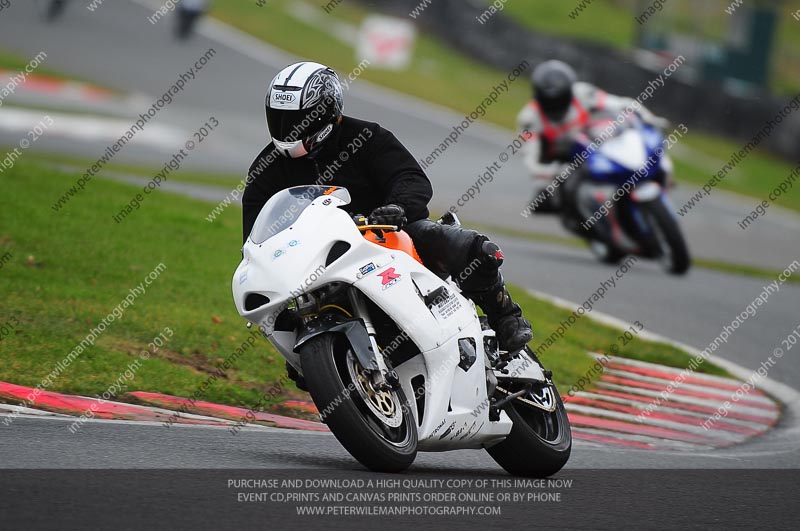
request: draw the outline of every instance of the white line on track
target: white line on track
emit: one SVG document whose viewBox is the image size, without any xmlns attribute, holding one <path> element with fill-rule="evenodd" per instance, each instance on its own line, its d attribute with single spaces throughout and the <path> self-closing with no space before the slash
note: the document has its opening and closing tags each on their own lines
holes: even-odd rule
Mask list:
<svg viewBox="0 0 800 531">
<path fill-rule="evenodd" d="M 115 141 L 125 136 L 133 123 L 129 120 L 123 120 L 112 118 L 104 118 L 66 114 L 49 111 L 41 111 L 2 107 L 0 111 L 0 129 L 15 133 L 25 133 L 32 130 L 42 122 L 46 114 L 52 118 L 53 123 L 45 128 L 47 135 L 57 135 L 89 141 L 103 141 L 108 142 Z M 137 133 L 130 144 L 146 144 L 162 148 L 166 145 L 180 145 L 186 135 L 172 127 L 156 124 L 148 124 L 145 129 Z"/>
</svg>

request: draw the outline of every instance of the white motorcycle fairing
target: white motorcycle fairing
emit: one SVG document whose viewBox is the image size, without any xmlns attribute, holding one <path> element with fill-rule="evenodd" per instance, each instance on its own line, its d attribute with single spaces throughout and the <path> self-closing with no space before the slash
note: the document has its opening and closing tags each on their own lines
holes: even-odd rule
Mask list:
<svg viewBox="0 0 800 531">
<path fill-rule="evenodd" d="M 442 280 L 405 252 L 385 248 L 364 238 L 349 214 L 339 207 L 349 203 L 349 194 L 343 189 L 325 196 L 313 191 L 306 204 L 280 212 L 287 200 L 286 194 L 298 194 L 298 190 L 325 187 L 296 187 L 276 194 L 264 207 L 243 249 L 243 258 L 233 277 L 232 286 L 236 307 L 242 317 L 257 325 L 280 353 L 302 373 L 296 348 L 298 337 L 296 331 L 276 330 L 276 318 L 300 295 L 333 283 L 342 283 L 352 286 L 386 313 L 417 347 L 419 354 L 394 368 L 417 424 L 419 450 L 432 451 L 487 447 L 502 440 L 510 433 L 512 422 L 504 411 L 499 411 L 499 420 L 491 421 L 487 383 L 488 356 L 484 349 L 484 336 L 495 336 L 492 330 L 483 331 L 473 303 L 461 295 L 455 284 Z M 512 373 L 515 378 L 550 384 L 539 364 L 525 355 L 525 361 L 516 364 Z M 376 364 L 372 350 L 352 344 L 353 349 L 365 368 L 364 358 L 371 356 L 371 368 L 385 366 L 382 359 Z M 507 380 L 509 375 L 494 371 L 499 381 Z M 269 225 L 275 229 L 264 236 L 263 228 Z M 547 396 L 539 406 L 546 410 Z"/>
</svg>

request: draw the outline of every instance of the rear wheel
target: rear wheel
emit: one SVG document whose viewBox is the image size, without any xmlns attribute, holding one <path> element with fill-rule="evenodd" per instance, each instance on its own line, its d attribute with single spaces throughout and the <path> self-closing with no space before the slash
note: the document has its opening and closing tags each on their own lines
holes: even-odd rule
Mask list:
<svg viewBox="0 0 800 531">
<path fill-rule="evenodd" d="M 672 274 L 683 275 L 688 271 L 691 263 L 688 247 L 676 219 L 667 208 L 663 201 L 659 200 L 648 204 L 643 209 L 654 238 L 654 245 L 663 269 Z"/>
<path fill-rule="evenodd" d="M 325 334 L 308 341 L 301 349 L 301 363 L 306 384 L 323 420 L 338 440 L 351 455 L 369 469 L 380 472 L 399 472 L 409 467 L 416 457 L 417 441 L 416 423 L 401 389 L 388 391 L 375 389 L 371 383 L 370 374 L 362 367 L 347 341 L 340 336 L 332 334 Z"/>
<path fill-rule="evenodd" d="M 524 396 L 509 403 L 504 409 L 514 424 L 512 430 L 505 440 L 487 449 L 492 458 L 509 473 L 513 475 L 542 478 L 553 475 L 565 465 L 570 456 L 572 441 L 570 425 L 562 399 L 553 385 L 548 387 L 556 406 L 550 413 L 527 403 Z M 515 392 L 513 388 L 508 392 Z"/>
</svg>

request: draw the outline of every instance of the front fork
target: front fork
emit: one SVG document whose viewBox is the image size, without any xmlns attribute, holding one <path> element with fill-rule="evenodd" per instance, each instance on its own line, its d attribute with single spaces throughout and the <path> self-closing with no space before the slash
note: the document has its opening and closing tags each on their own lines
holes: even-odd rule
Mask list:
<svg viewBox="0 0 800 531">
<path fill-rule="evenodd" d="M 348 296 L 353 312 L 354 317 L 362 320 L 369 337 L 370 345 L 370 349 L 374 357 L 379 370 L 370 372 L 373 385 L 376 389 L 383 390 L 387 390 L 395 388 L 399 385 L 399 380 L 397 375 L 394 371 L 389 369 L 375 339 L 376 335 L 376 331 L 371 320 L 363 294 L 355 288 L 351 287 L 348 292 Z"/>
</svg>

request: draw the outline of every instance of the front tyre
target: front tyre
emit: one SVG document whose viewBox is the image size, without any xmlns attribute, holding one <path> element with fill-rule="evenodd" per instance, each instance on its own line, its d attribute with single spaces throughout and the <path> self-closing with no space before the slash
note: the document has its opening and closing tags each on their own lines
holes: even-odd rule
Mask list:
<svg viewBox="0 0 800 531">
<path fill-rule="evenodd" d="M 415 421 L 402 390 L 378 391 L 372 387 L 368 372 L 363 369 L 347 341 L 339 335 L 324 334 L 308 341 L 300 350 L 300 359 L 306 384 L 323 420 L 337 439 L 352 456 L 369 469 L 378 472 L 400 472 L 409 467 L 416 457 L 417 445 L 417 433 Z"/>
<path fill-rule="evenodd" d="M 504 409 L 513 423 L 513 428 L 504 441 L 486 449 L 491 457 L 503 468 L 512 475 L 539 478 L 545 478 L 558 472 L 568 461 L 571 451 L 572 441 L 570 425 L 563 402 L 555 387 L 550 387 L 557 405 L 553 412 L 547 412 L 519 400 L 512 401 Z"/>
<path fill-rule="evenodd" d="M 646 205 L 644 212 L 647 218 L 659 252 L 659 259 L 663 269 L 672 274 L 679 275 L 685 274 L 690 267 L 691 261 L 686 241 L 674 216 L 668 209 L 664 201 L 658 200 Z"/>
</svg>

